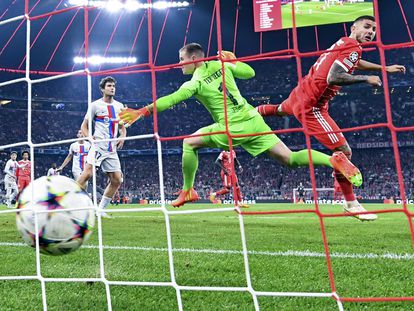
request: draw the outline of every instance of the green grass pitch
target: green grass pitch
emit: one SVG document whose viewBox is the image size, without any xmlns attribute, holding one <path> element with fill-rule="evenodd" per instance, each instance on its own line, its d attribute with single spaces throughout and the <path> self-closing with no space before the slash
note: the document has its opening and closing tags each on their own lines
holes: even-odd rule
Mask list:
<svg viewBox="0 0 414 311">
<path fill-rule="evenodd" d="M 332 5 L 323 9 L 324 2 L 307 2 L 305 3 L 299 3 L 295 4 L 296 12 L 296 23 L 297 27 L 300 27 L 316 25 L 337 23 L 351 21 L 355 20 L 358 17 L 364 15 L 374 15 L 372 3 L 346 3 L 342 6 L 338 5 Z M 282 8 L 282 28 L 292 28 L 292 13 L 291 5 L 284 5 Z"/>
<path fill-rule="evenodd" d="M 351 297 L 414 296 L 414 252 L 407 217 L 401 213 L 379 214 L 379 219 L 374 222 L 361 222 L 352 217 L 323 218 L 330 250 L 336 290 L 340 297 Z M 319 221 L 315 214 L 283 214 L 279 215 L 251 215 L 243 217 L 247 242 L 252 286 L 257 291 L 331 293 Z M 246 287 L 246 282 L 238 215 L 233 212 L 170 215 L 176 282 L 183 286 L 205 286 Z M 171 280 L 169 270 L 165 219 L 162 212 L 113 212 L 114 219 L 103 219 L 103 235 L 105 271 L 107 279 L 111 281 L 145 281 L 167 282 Z M 105 287 L 101 282 L 89 284 L 83 282 L 61 283 L 46 282 L 48 310 L 107 310 Z M 16 230 L 14 214 L 0 214 L 0 276 L 36 275 L 35 251 L 24 245 Z M 72 254 L 60 257 L 41 256 L 41 273 L 44 278 L 94 278 L 100 276 L 97 230 L 86 245 Z M 171 287 L 163 287 L 111 285 L 110 290 L 113 310 L 177 310 L 176 291 Z M 196 291 L 182 290 L 183 310 L 254 310 L 252 297 L 248 292 Z M 0 310 L 42 310 L 41 283 L 37 280 L 0 281 Z M 338 310 L 335 300 L 331 298 L 259 297 L 260 310 Z M 344 310 L 414 310 L 414 302 L 387 302 L 355 303 L 345 302 Z M 260 204 L 250 207 L 248 211 L 312 208 L 312 206 L 285 204 Z M 191 204 L 182 209 L 213 209 L 219 207 L 208 204 Z M 340 206 L 324 206 L 320 209 L 326 213 L 341 212 Z M 397 205 L 367 205 L 367 209 L 399 208 Z"/>
</svg>

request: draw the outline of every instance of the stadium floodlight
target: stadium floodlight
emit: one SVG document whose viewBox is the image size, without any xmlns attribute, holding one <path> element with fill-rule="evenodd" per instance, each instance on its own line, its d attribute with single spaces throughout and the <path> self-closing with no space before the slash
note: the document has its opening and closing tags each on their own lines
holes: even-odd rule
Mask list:
<svg viewBox="0 0 414 311">
<path fill-rule="evenodd" d="M 11 100 L 0 100 L 0 105 L 5 105 L 11 103 Z"/>
<path fill-rule="evenodd" d="M 124 8 L 128 11 L 135 11 L 139 9 L 140 8 L 139 5 L 141 4 L 136 1 L 132 0 L 127 0 L 124 4 Z"/>
<path fill-rule="evenodd" d="M 94 65 L 109 64 L 129 64 L 136 63 L 137 61 L 136 57 L 105 57 L 97 55 L 93 56 L 88 57 L 88 64 Z M 74 57 L 74 59 L 73 60 L 75 64 L 82 64 L 86 62 L 86 58 L 84 57 L 78 57 Z"/>
<path fill-rule="evenodd" d="M 150 4 L 133 0 L 122 1 L 118 0 L 110 0 L 106 1 L 98 0 L 69 0 L 67 4 L 77 6 L 81 5 L 97 7 L 104 8 L 111 12 L 116 12 L 122 9 L 129 11 L 135 11 L 141 9 L 146 9 L 150 8 L 162 10 L 162 9 L 175 8 L 180 8 L 187 7 L 191 4 L 187 1 L 160 1 L 154 2 Z"/>
<path fill-rule="evenodd" d="M 124 4 L 117 0 L 109 0 L 107 3 L 106 9 L 111 12 L 116 12 L 120 11 L 123 8 Z"/>
</svg>

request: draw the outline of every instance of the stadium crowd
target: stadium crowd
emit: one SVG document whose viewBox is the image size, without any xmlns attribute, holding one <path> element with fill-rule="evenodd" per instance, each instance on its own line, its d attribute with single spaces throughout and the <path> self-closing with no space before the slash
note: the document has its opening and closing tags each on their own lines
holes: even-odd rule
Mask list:
<svg viewBox="0 0 414 311">
<path fill-rule="evenodd" d="M 82 77 L 71 77 L 34 85 L 33 90 L 31 139 L 34 144 L 74 138 L 87 109 L 86 79 Z M 359 197 L 376 199 L 398 197 L 399 193 L 393 153 L 391 148 L 370 149 L 368 143 L 391 145 L 390 129 L 385 126 L 344 133 L 354 152 L 353 160 L 363 172 L 365 179 L 363 187 L 355 192 Z M 311 186 L 308 168 L 291 171 L 264 157 L 253 158 L 244 152 L 239 152 L 240 160 L 246 169 L 240 176 L 242 190 L 247 198 L 289 199 L 298 183 L 303 182 L 306 188 Z M 342 129 L 377 123 L 388 123 L 383 90 L 363 85 L 356 85 L 344 88 L 330 104 L 330 113 Z M 238 82 L 241 92 L 252 105 L 281 102 L 297 82 L 295 60 L 258 61 L 251 63 L 257 73 L 254 79 Z M 155 155 L 131 156 L 129 150 L 155 150 L 156 146 L 154 139 L 139 139 L 126 142 L 124 148 L 128 151 L 120 152 L 125 181 L 122 187 L 122 192 L 131 194 L 133 198 L 158 198 L 159 194 L 157 159 Z M 414 115 L 414 72 L 412 48 L 397 52 L 389 51 L 390 61 L 405 64 L 408 72 L 404 77 L 390 76 L 390 94 L 393 125 L 400 127 L 413 126 L 414 120 L 406 117 Z M 13 100 L 10 104 L 0 106 L 2 121 L 0 125 L 1 136 L 0 145 L 27 141 L 27 119 L 26 83 L 0 87 L 0 98 Z M 201 127 L 211 124 L 212 120 L 205 108 L 193 98 L 158 115 L 159 134 L 163 137 L 191 134 Z M 150 74 L 139 74 L 118 76 L 117 94 L 115 98 L 131 107 L 141 107 L 152 100 Z M 210 192 L 220 187 L 219 169 L 213 165 L 217 153 L 205 153 L 200 156 L 200 167 L 195 186 L 201 196 L 207 198 Z M 399 139 L 405 186 L 409 197 L 414 197 L 414 182 L 413 153 L 409 146 L 414 146 L 413 132 L 399 132 Z M 181 187 L 181 156 L 179 152 L 171 155 L 164 155 L 164 181 L 167 198 Z M 66 155 L 68 144 L 59 144 L 48 147 L 58 152 L 44 151 L 35 158 L 35 176 L 45 175 L 52 162 L 61 163 Z M 157 95 L 162 96 L 175 91 L 187 78 L 177 70 L 157 73 Z M 128 129 L 128 136 L 153 133 L 153 118 L 147 118 Z M 300 127 L 295 119 L 270 117 L 265 120 L 275 130 Z M 279 135 L 285 143 L 293 149 L 303 148 L 305 141 L 303 133 L 287 133 Z M 333 183 L 330 170 L 317 168 L 317 187 L 332 187 Z M 181 139 L 162 142 L 162 149 L 181 149 Z M 99 176 L 99 189 L 104 188 L 107 182 L 105 176 Z M 0 162 L 2 168 L 9 155 L 3 151 Z M 314 60 L 310 58 L 303 61 L 303 68 L 308 68 Z M 93 99 L 100 96 L 98 87 L 93 88 Z M 70 176 L 70 169 L 63 174 Z M 98 85 L 98 77 L 93 84 Z M 315 144 L 316 149 L 323 148 Z"/>
<path fill-rule="evenodd" d="M 273 200 L 292 199 L 292 191 L 301 181 L 306 188 L 311 188 L 309 168 L 291 170 L 284 167 L 264 156 L 253 158 L 245 152 L 239 150 L 238 157 L 244 169 L 238 176 L 242 191 L 246 199 Z M 380 199 L 399 198 L 400 194 L 394 156 L 392 148 L 377 148 L 375 149 L 360 149 L 354 150 L 353 161 L 363 172 L 364 182 L 361 188 L 356 188 L 356 196 L 365 199 Z M 158 164 L 157 155 L 137 156 L 128 156 L 121 153 L 121 165 L 125 180 L 120 189 L 121 194 L 128 194 L 133 200 L 146 199 L 156 199 L 160 197 L 159 186 Z M 221 188 L 220 169 L 214 162 L 219 153 L 206 153 L 200 155 L 200 162 L 195 187 L 202 198 L 207 199 L 210 193 Z M 182 184 L 181 155 L 163 155 L 163 174 L 166 198 L 173 198 L 175 192 L 179 190 Z M 407 197 L 414 199 L 414 152 L 414 148 L 401 148 L 400 155 L 405 188 Z M 46 174 L 52 163 L 62 163 L 66 155 L 40 155 L 36 155 L 34 168 L 36 178 Z M 318 188 L 333 188 L 332 171 L 326 168 L 315 168 L 316 184 Z M 107 178 L 99 171 L 96 179 L 98 192 L 102 193 L 107 183 Z M 8 158 L 7 152 L 1 152 L 0 166 L 3 167 Z M 63 175 L 72 177 L 70 165 L 63 171 Z M 307 192 L 307 198 L 311 198 L 311 193 Z M 329 195 L 333 195 L 332 191 Z"/>
<path fill-rule="evenodd" d="M 363 92 L 355 92 L 350 95 L 345 94 L 337 96 L 331 104 L 330 110 L 333 117 L 342 128 L 347 128 L 378 123 L 386 123 L 387 120 L 383 94 L 367 94 Z M 32 142 L 41 143 L 74 138 L 85 114 L 86 106 L 84 111 L 40 109 L 32 111 Z M 201 127 L 211 124 L 212 120 L 205 108 L 195 100 L 189 100 L 185 103 L 174 107 L 170 110 L 159 114 L 158 118 L 159 134 L 164 137 L 178 136 L 192 133 Z M 2 131 L 7 133 L 2 140 L 2 144 L 24 141 L 27 136 L 27 114 L 25 109 L 21 108 L 14 109 L 6 106 L 1 108 L 4 121 L 0 125 Z M 406 88 L 395 90 L 391 96 L 393 125 L 401 127 L 414 125 L 414 120 L 405 116 L 414 114 L 414 88 L 409 92 Z M 387 127 L 348 132 L 346 136 L 349 142 L 354 145 L 362 141 L 389 141 L 391 136 Z M 267 117 L 266 122 L 275 130 L 299 127 L 299 123 L 293 118 L 285 118 Z M 148 118 L 127 130 L 129 136 L 153 133 L 153 118 Z M 304 144 L 304 136 L 296 134 L 286 134 L 281 136 L 287 144 L 292 146 Z M 126 147 L 132 149 L 145 149 L 152 148 L 153 142 L 149 140 L 138 140 L 126 143 Z M 170 141 L 165 143 L 166 148 L 180 147 L 181 143 L 177 141 Z M 255 100 L 251 100 L 252 104 L 257 105 Z M 197 116 L 197 122 L 194 122 L 194 116 Z M 20 126 L 8 126 L 11 124 L 17 124 Z"/>
</svg>

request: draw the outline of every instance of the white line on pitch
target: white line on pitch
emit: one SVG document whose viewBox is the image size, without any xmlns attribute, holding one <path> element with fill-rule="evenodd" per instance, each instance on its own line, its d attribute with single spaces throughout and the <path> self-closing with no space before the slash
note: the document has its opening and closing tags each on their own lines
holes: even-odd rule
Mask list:
<svg viewBox="0 0 414 311">
<path fill-rule="evenodd" d="M 116 216 L 116 213 L 112 213 L 112 215 L 114 219 L 121 218 L 154 218 L 159 217 L 164 218 L 164 214 L 156 215 L 133 215 L 129 216 L 127 215 L 120 216 Z M 271 218 L 276 219 L 299 219 L 299 218 L 303 219 L 305 217 L 301 216 L 254 216 L 254 218 L 258 218 L 271 219 Z M 223 218 L 222 214 L 221 216 L 209 216 L 209 218 Z M 231 218 L 238 219 L 238 216 L 226 216 L 226 218 Z M 197 217 L 199 217 L 198 214 Z"/>
<path fill-rule="evenodd" d="M 368 253 L 337 253 L 335 252 L 330 254 L 331 258 L 367 259 L 379 259 L 402 260 L 414 260 L 414 254 L 405 253 L 401 254 L 391 253 L 380 254 Z M 292 250 L 275 252 L 265 251 L 253 251 L 248 251 L 248 255 L 257 255 L 277 257 L 304 257 L 323 258 L 325 257 L 325 253 L 309 251 L 309 250 L 300 251 Z M 237 250 L 202 249 L 182 248 L 174 248 L 173 252 L 194 253 L 221 254 L 234 254 L 239 255 L 244 252 Z M 128 246 L 103 246 L 104 249 L 115 250 L 131 250 L 144 251 L 167 252 L 167 248 L 148 247 Z M 23 243 L 10 242 L 0 242 L 0 246 L 27 247 L 27 244 Z M 84 245 L 83 248 L 94 249 L 98 249 L 98 245 Z"/>
<path fill-rule="evenodd" d="M 301 213 L 301 216 L 279 216 L 280 214 L 276 215 L 261 216 L 257 215 L 244 215 L 245 219 L 250 219 L 248 220 L 257 219 L 267 219 L 272 221 L 282 219 L 300 219 L 304 221 L 309 220 L 317 220 L 317 215 L 309 214 L 305 215 Z M 117 216 L 117 213 L 111 213 L 112 219 L 125 218 L 164 218 L 164 214 L 154 215 L 123 215 Z M 210 219 L 215 218 L 219 218 L 223 219 L 223 217 L 228 218 L 236 219 L 240 218 L 236 215 L 232 216 L 229 215 L 227 216 L 220 215 L 222 216 L 217 216 L 209 215 L 208 218 Z M 401 220 L 397 218 L 386 218 L 382 217 L 380 222 L 397 221 Z M 348 217 L 353 221 L 356 220 L 350 217 Z M 190 215 L 192 214 L 187 214 Z M 191 215 L 194 216 L 196 215 Z"/>
</svg>

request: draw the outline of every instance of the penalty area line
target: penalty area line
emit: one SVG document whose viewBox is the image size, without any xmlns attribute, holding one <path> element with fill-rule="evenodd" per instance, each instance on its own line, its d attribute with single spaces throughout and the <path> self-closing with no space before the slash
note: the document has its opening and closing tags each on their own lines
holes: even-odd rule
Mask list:
<svg viewBox="0 0 414 311">
<path fill-rule="evenodd" d="M 377 259 L 400 260 L 414 260 L 414 254 L 406 253 L 399 254 L 395 253 L 386 253 L 382 254 L 368 253 L 344 253 L 334 252 L 329 254 L 331 258 L 350 259 Z M 268 251 L 258 251 L 252 250 L 247 252 L 250 255 L 255 255 L 277 257 L 298 257 L 321 258 L 325 258 L 325 253 L 319 252 L 315 252 L 308 250 L 304 250 L 300 251 L 296 250 L 278 251 L 274 252 Z M 174 248 L 173 252 L 190 253 L 219 254 L 242 255 L 243 251 L 236 250 L 202 249 L 184 248 Z M 111 246 L 105 245 L 102 247 L 106 250 L 124 250 L 143 251 L 168 252 L 167 248 L 148 247 L 130 246 Z M 10 242 L 0 242 L 0 247 L 28 247 L 28 245 L 24 243 Z M 92 249 L 99 249 L 98 245 L 84 245 L 83 248 Z"/>
</svg>

